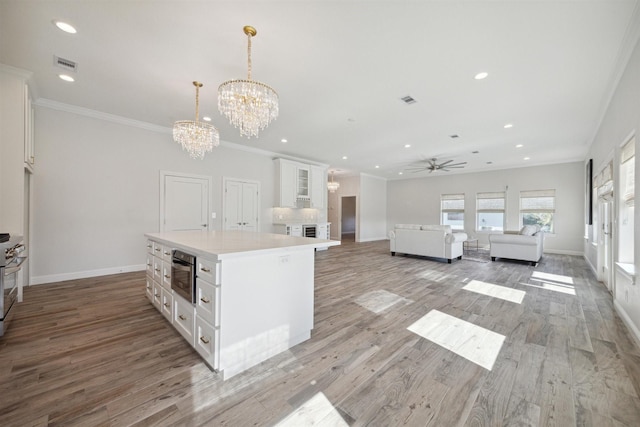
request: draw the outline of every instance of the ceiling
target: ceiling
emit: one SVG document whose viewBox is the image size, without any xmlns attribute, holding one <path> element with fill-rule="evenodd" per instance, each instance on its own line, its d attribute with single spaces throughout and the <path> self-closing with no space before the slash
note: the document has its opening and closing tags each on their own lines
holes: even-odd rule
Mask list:
<svg viewBox="0 0 640 427">
<path fill-rule="evenodd" d="M 466 168 L 437 174 L 470 172 L 583 160 L 625 64 L 640 35 L 638 0 L 550 1 L 234 1 L 0 0 L 0 63 L 32 71 L 36 97 L 170 128 L 175 120 L 192 119 L 195 109 L 194 79 L 205 83 L 200 94 L 200 115 L 211 115 L 223 141 L 325 163 L 345 173 L 362 172 L 390 179 L 411 178 L 428 174 L 406 172 L 408 165 L 428 157 L 467 163 Z M 247 39 L 242 30 L 244 25 L 253 25 L 259 32 L 252 42 L 253 78 L 274 87 L 280 96 L 280 117 L 255 139 L 242 138 L 217 111 L 217 86 L 227 80 L 247 77 Z M 67 84 L 57 77 L 62 70 L 54 66 L 53 55 L 77 62 L 76 82 Z M 63 33 L 51 21 L 63 20 L 78 28 L 75 35 Z M 418 102 L 407 106 L 400 98 L 409 95 Z M 486 80 L 473 79 L 478 72 L 488 72 Z"/>
</svg>

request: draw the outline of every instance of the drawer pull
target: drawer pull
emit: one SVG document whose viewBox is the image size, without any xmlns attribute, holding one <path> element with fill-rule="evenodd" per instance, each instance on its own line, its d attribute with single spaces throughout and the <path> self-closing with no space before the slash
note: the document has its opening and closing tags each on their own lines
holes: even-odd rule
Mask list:
<svg viewBox="0 0 640 427">
<path fill-rule="evenodd" d="M 148 245 L 145 247 L 149 248 L 152 248 L 152 245 Z"/>
<path fill-rule="evenodd" d="M 200 337 L 200 340 L 205 344 L 209 344 L 210 341 L 209 338 L 205 337 Z"/>
<path fill-rule="evenodd" d="M 179 319 L 184 321 L 188 319 L 183 315 L 181 314 L 177 317 L 179 317 Z"/>
<path fill-rule="evenodd" d="M 207 267 L 201 267 L 201 271 L 206 273 L 210 273 L 211 271 L 211 269 Z"/>
<path fill-rule="evenodd" d="M 153 265 L 149 262 L 145 265 L 149 266 Z"/>
<path fill-rule="evenodd" d="M 156 252 L 160 252 L 160 248 L 156 248 L 155 250 Z"/>
<path fill-rule="evenodd" d="M 170 308 L 170 304 L 168 303 L 164 303 L 164 306 L 168 308 L 169 306 Z"/>
<path fill-rule="evenodd" d="M 166 251 L 165 250 L 164 255 L 168 255 L 166 256 L 171 255 L 171 252 Z"/>
<path fill-rule="evenodd" d="M 160 296 L 161 295 L 157 293 L 155 294 L 154 295 L 154 296 L 159 298 Z"/>
<path fill-rule="evenodd" d="M 156 268 L 154 269 L 156 272 L 160 272 L 160 268 Z"/>
<path fill-rule="evenodd" d="M 170 275 L 166 275 L 166 273 L 164 276 L 166 279 L 170 279 L 172 277 Z"/>
<path fill-rule="evenodd" d="M 199 299 L 204 303 L 207 304 L 211 302 L 210 299 L 206 298 L 207 297 L 203 297 Z"/>
</svg>

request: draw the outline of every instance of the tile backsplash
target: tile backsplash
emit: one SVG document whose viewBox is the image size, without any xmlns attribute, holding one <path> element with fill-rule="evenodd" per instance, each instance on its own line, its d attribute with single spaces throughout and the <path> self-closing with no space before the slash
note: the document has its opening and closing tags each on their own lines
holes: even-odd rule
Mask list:
<svg viewBox="0 0 640 427">
<path fill-rule="evenodd" d="M 286 208 L 275 207 L 272 212 L 273 216 L 273 223 L 304 222 L 315 223 L 322 219 L 318 210 L 309 208 L 300 209 Z"/>
</svg>

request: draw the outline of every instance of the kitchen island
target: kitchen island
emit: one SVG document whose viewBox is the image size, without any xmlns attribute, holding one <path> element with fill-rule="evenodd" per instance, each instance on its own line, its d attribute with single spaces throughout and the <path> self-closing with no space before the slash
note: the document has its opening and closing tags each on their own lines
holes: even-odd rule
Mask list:
<svg viewBox="0 0 640 427">
<path fill-rule="evenodd" d="M 147 296 L 181 334 L 198 352 L 210 367 L 218 371 L 227 379 L 309 338 L 313 325 L 314 265 L 315 249 L 338 245 L 338 241 L 242 231 L 175 231 L 147 234 Z M 195 305 L 171 290 L 171 251 L 177 249 L 195 256 Z"/>
</svg>

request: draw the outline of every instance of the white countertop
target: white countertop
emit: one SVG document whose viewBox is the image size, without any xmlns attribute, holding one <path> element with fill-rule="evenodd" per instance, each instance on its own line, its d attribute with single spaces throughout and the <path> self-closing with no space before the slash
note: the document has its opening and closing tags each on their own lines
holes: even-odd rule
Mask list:
<svg viewBox="0 0 640 427">
<path fill-rule="evenodd" d="M 172 232 L 146 233 L 145 236 L 151 239 L 174 248 L 182 249 L 197 256 L 220 259 L 273 252 L 279 252 L 286 249 L 291 250 L 310 248 L 323 248 L 331 246 L 340 245 L 340 241 L 301 237 L 296 237 L 279 234 L 250 232 L 246 231 L 170 231 Z"/>
<path fill-rule="evenodd" d="M 273 225 L 289 226 L 294 225 L 320 225 L 331 224 L 330 222 L 326 222 L 302 221 L 293 221 L 289 222 L 273 222 Z"/>
</svg>

